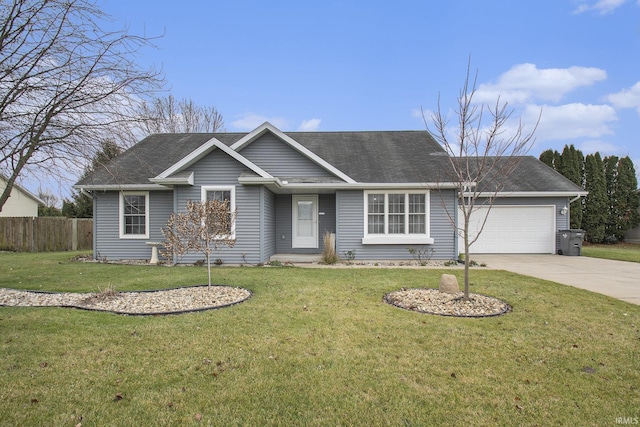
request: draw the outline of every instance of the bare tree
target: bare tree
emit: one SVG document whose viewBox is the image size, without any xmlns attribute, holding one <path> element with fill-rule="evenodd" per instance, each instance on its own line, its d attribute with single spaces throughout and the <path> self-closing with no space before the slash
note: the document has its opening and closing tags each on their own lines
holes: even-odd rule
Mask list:
<svg viewBox="0 0 640 427">
<path fill-rule="evenodd" d="M 171 259 L 175 256 L 181 257 L 191 251 L 200 252 L 205 255 L 208 271 L 208 285 L 211 286 L 211 256 L 213 252 L 218 250 L 224 246 L 231 248 L 235 245 L 234 226 L 237 212 L 231 212 L 228 200 L 193 201 L 189 200 L 185 212 L 172 213 L 166 225 L 162 230 L 165 239 L 161 253 L 164 257 Z"/>
<path fill-rule="evenodd" d="M 199 106 L 191 99 L 176 100 L 171 94 L 166 97 L 155 98 L 151 103 L 144 103 L 141 107 L 140 114 L 142 121 L 142 131 L 147 134 L 164 133 L 199 132 L 207 133 L 212 132 L 218 132 L 222 130 L 224 125 L 222 116 L 214 106 Z"/>
<path fill-rule="evenodd" d="M 464 242 L 465 267 L 464 272 L 464 298 L 469 300 L 469 285 L 470 247 L 481 234 L 492 206 L 498 194 L 503 190 L 507 179 L 517 167 L 523 155 L 527 154 L 535 141 L 533 136 L 540 118 L 530 132 L 525 132 L 521 120 L 514 127 L 510 121 L 513 110 L 507 109 L 507 103 L 496 100 L 495 105 L 477 104 L 473 99 L 476 92 L 477 72 L 471 82 L 469 61 L 465 82 L 457 100 L 457 125 L 452 131 L 449 126 L 449 121 L 442 111 L 439 99 L 437 112 L 432 115 L 431 119 L 435 128 L 434 137 L 447 152 L 449 160 L 445 180 L 454 183 L 457 196 L 457 208 L 462 220 L 462 225 L 456 221 L 457 215 L 444 205 L 450 222 Z M 470 218 L 483 207 L 485 208 L 480 228 L 472 234 L 470 230 Z M 428 128 L 428 121 L 423 117 Z"/>
<path fill-rule="evenodd" d="M 100 147 L 99 141 L 105 140 L 130 126 L 121 126 L 136 120 L 137 102 L 161 87 L 163 83 L 159 73 L 152 69 L 143 70 L 133 61 L 142 48 L 153 47 L 153 39 L 128 34 L 126 30 L 109 31 L 104 29 L 108 18 L 92 0 L 0 0 L 0 172 L 8 177 L 7 187 L 0 195 L 0 212 L 16 180 L 24 175 L 51 176 L 61 179 L 69 175 L 68 170 L 80 170 Z"/>
</svg>

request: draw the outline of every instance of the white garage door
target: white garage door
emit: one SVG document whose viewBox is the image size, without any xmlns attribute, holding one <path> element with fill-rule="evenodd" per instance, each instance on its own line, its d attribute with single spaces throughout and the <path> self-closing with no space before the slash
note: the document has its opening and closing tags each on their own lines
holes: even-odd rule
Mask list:
<svg viewBox="0 0 640 427">
<path fill-rule="evenodd" d="M 478 254 L 487 253 L 555 253 L 555 206 L 493 206 L 490 210 L 485 226 L 477 241 L 470 247 L 470 252 Z M 471 215 L 470 236 L 476 235 L 486 214 L 487 208 L 482 208 Z M 464 252 L 464 244 L 462 238 L 459 238 L 459 251 Z"/>
</svg>

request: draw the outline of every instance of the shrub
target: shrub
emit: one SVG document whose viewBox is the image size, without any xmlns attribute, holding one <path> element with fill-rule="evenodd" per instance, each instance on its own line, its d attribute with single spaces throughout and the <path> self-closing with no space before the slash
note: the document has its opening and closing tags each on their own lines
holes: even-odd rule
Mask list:
<svg viewBox="0 0 640 427">
<path fill-rule="evenodd" d="M 335 250 L 335 241 L 334 236 L 330 231 L 326 231 L 323 236 L 323 247 L 322 262 L 325 264 L 334 264 L 338 261 L 338 257 Z"/>
</svg>

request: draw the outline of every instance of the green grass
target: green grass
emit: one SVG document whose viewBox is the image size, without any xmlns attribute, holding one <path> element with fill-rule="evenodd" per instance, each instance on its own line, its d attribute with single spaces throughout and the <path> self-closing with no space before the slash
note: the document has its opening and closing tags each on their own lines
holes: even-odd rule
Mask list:
<svg viewBox="0 0 640 427">
<path fill-rule="evenodd" d="M 255 294 L 243 304 L 218 310 L 171 316 L 131 317 L 72 309 L 0 307 L 0 425 L 224 425 L 299 425 L 310 426 L 343 425 L 365 426 L 380 425 L 615 425 L 617 417 L 640 417 L 640 307 L 578 289 L 501 271 L 472 270 L 472 291 L 497 296 L 513 305 L 513 312 L 501 317 L 481 319 L 444 318 L 402 310 L 382 303 L 383 294 L 404 287 L 436 287 L 443 270 L 354 268 L 330 269 L 223 267 L 214 270 L 215 282 L 248 288 Z M 69 254 L 4 254 L 0 254 L 0 287 L 62 291 L 93 291 L 113 284 L 118 290 L 158 288 L 206 282 L 206 268 L 104 265 L 69 263 Z"/>
<path fill-rule="evenodd" d="M 608 245 L 584 244 L 582 250 L 582 255 L 590 257 L 610 259 L 614 260 L 636 262 L 640 262 L 640 245 L 636 244 L 630 244 L 618 243 L 620 244 Z"/>
</svg>

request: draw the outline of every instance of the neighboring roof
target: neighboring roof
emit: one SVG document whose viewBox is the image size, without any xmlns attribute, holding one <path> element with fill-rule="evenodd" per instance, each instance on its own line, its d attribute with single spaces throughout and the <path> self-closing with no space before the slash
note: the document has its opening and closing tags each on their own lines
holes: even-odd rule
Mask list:
<svg viewBox="0 0 640 427">
<path fill-rule="evenodd" d="M 30 198 L 35 202 L 40 205 L 45 205 L 45 202 L 41 199 L 16 183 L 15 182 L 12 188 L 21 192 L 25 195 Z M 0 186 L 1 190 L 5 190 L 4 189 L 8 180 L 5 175 L 0 175 Z"/>
</svg>

